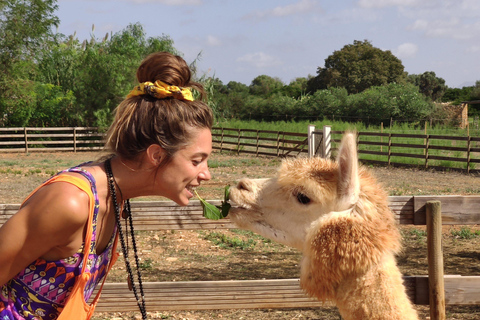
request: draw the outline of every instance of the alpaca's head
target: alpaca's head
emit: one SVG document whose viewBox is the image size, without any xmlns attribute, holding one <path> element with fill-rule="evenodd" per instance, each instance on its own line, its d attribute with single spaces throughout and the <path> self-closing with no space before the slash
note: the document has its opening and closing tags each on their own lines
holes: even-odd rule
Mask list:
<svg viewBox="0 0 480 320">
<path fill-rule="evenodd" d="M 320 158 L 299 158 L 292 160 L 284 160 L 275 178 L 258 180 L 244 179 L 239 182 L 236 187 L 230 188 L 230 200 L 235 204 L 229 216 L 239 227 L 249 229 L 275 241 L 291 246 L 302 249 L 307 229 L 316 220 L 332 211 L 342 211 L 351 209 L 358 200 L 360 190 L 358 170 L 358 161 L 354 134 L 347 134 L 343 140 L 339 153 L 337 161 L 332 161 Z"/>
<path fill-rule="evenodd" d="M 299 249 L 304 251 L 306 236 L 312 226 L 332 215 L 360 215 L 369 220 L 376 219 L 379 215 L 386 214 L 388 218 L 382 217 L 381 219 L 389 220 L 393 219 L 387 205 L 387 196 L 366 171 L 358 166 L 355 134 L 347 133 L 342 140 L 336 161 L 319 158 L 299 158 L 292 160 L 284 160 L 275 178 L 258 180 L 244 179 L 230 189 L 230 199 L 234 206 L 231 210 L 229 216 L 240 228 L 248 229 L 273 240 Z"/>
</svg>

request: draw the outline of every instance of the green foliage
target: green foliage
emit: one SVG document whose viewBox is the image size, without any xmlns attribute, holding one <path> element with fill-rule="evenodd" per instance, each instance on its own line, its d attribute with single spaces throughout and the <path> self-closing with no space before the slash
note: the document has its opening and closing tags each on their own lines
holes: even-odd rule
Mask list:
<svg viewBox="0 0 480 320">
<path fill-rule="evenodd" d="M 46 127 L 67 126 L 77 123 L 78 119 L 76 119 L 76 101 L 72 91 L 64 93 L 61 87 L 50 84 L 37 83 L 35 90 L 36 104 L 35 108 L 32 113 L 29 123 L 30 126 Z"/>
<path fill-rule="evenodd" d="M 306 94 L 308 79 L 304 77 L 299 77 L 292 81 L 287 85 L 283 86 L 279 91 L 281 94 L 290 97 L 297 99 L 298 99 L 305 95 Z"/>
<path fill-rule="evenodd" d="M 53 14 L 58 7 L 55 0 L 4 0 L 0 8 L 0 73 L 7 76 L 12 76 L 12 68 L 18 63 L 25 61 L 32 61 L 37 55 L 38 48 L 46 45 L 51 35 L 52 26 L 58 26 L 60 20 Z"/>
<path fill-rule="evenodd" d="M 344 88 L 331 88 L 329 89 L 316 91 L 313 95 L 308 95 L 306 96 L 298 102 L 297 114 L 316 119 L 329 119 L 334 120 L 335 118 L 340 119 L 345 116 L 345 109 L 348 109 L 349 99 L 347 90 Z"/>
<path fill-rule="evenodd" d="M 471 94 L 473 90 L 473 87 L 464 87 L 462 88 L 447 88 L 444 95 L 443 94 L 442 101 L 445 102 L 449 102 L 455 104 L 459 104 L 464 101 L 470 101 L 471 99 Z"/>
<path fill-rule="evenodd" d="M 395 84 L 393 83 L 388 85 L 373 87 L 359 94 L 350 96 L 350 103 L 351 107 L 349 111 L 350 117 L 357 117 L 368 124 L 379 124 L 387 121 L 392 118 L 395 119 L 403 119 L 411 121 L 425 119 L 429 117 L 433 108 L 433 104 L 429 102 L 426 98 L 419 93 L 417 87 L 411 84 Z"/>
<path fill-rule="evenodd" d="M 67 37 L 61 34 L 51 35 L 48 31 L 37 42 L 35 58 L 16 59 L 14 64 L 7 57 L 18 51 L 25 52 L 29 48 L 7 43 L 8 49 L 0 50 L 0 60 L 9 60 L 8 64 L 4 63 L 3 68 L 7 65 L 10 69 L 0 74 L 0 114 L 4 116 L 0 120 L 6 126 L 72 126 L 79 125 L 107 127 L 111 121 L 112 111 L 124 98 L 136 83 L 135 76 L 138 65 L 148 54 L 159 51 L 168 51 L 175 54 L 180 54 L 173 46 L 173 41 L 167 36 L 147 38 L 141 24 L 130 24 L 120 32 L 97 39 L 92 35 L 92 39 L 81 42 L 73 35 Z M 42 30 L 44 24 L 57 22 L 48 14 L 48 5 L 43 12 L 39 11 L 39 16 L 42 12 L 45 16 L 38 28 Z M 15 3 L 22 8 L 30 4 L 29 10 L 38 9 L 38 1 Z M 7 33 L 11 28 L 7 21 L 1 20 L 1 32 Z M 3 9 L 2 16 L 8 17 L 12 16 L 11 10 Z M 25 37 L 32 37 L 37 34 L 26 34 Z M 44 5 L 55 3 L 49 0 Z M 22 34 L 23 28 L 18 31 Z"/>
<path fill-rule="evenodd" d="M 434 101 L 440 101 L 445 93 L 446 89 L 445 80 L 436 76 L 435 72 L 431 71 L 427 71 L 422 74 L 418 75 L 409 75 L 408 78 L 410 82 L 418 86 L 420 92 L 426 96 Z"/>
<path fill-rule="evenodd" d="M 262 96 L 267 97 L 280 90 L 284 86 L 282 81 L 280 79 L 271 77 L 266 75 L 261 75 L 253 79 L 251 84 L 249 87 L 251 95 Z"/>
<path fill-rule="evenodd" d="M 480 80 L 477 80 L 475 86 L 470 94 L 470 100 L 480 100 Z"/>
<path fill-rule="evenodd" d="M 394 56 L 390 51 L 384 51 L 375 47 L 368 41 L 359 41 L 355 40 L 353 44 L 347 45 L 340 50 L 336 51 L 325 60 L 325 67 L 319 67 L 317 71 L 317 76 L 309 81 L 308 91 L 313 92 L 317 90 L 338 87 L 346 88 L 349 93 L 359 93 L 373 86 L 379 86 L 394 82 L 401 83 L 405 81 L 404 67 L 399 59 Z"/>
<path fill-rule="evenodd" d="M 37 71 L 35 62 L 39 57 L 38 49 L 47 46 L 52 36 L 51 31 L 52 27 L 58 25 L 59 21 L 53 13 L 57 8 L 55 0 L 27 0 L 23 1 L 13 0 L 4 0 L 0 7 L 0 124 L 6 126 L 23 126 L 27 124 L 33 113 L 35 106 L 35 87 L 34 78 Z"/>
</svg>

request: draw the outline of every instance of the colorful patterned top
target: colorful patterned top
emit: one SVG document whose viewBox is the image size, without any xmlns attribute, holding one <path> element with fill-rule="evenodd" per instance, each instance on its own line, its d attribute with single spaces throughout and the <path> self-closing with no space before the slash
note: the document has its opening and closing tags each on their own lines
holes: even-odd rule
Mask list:
<svg viewBox="0 0 480 320">
<path fill-rule="evenodd" d="M 0 298 L 0 320 L 27 319 L 56 319 L 63 308 L 77 277 L 81 272 L 84 254 L 83 250 L 84 244 L 73 256 L 57 261 L 47 261 L 43 259 L 37 259 L 19 273 L 11 280 L 1 287 Z M 61 172 L 45 182 L 42 186 L 59 181 L 68 182 L 73 184 L 88 194 L 95 202 L 93 213 L 92 228 L 92 238 L 88 261 L 85 271 L 93 274 L 86 288 L 84 294 L 87 303 L 96 286 L 106 273 L 111 258 L 116 230 L 104 251 L 100 254 L 96 255 L 96 228 L 99 205 L 95 179 L 90 173 L 79 167 L 74 167 Z M 62 172 L 78 172 L 88 179 L 90 186 L 82 178 L 69 175 L 61 175 Z"/>
</svg>

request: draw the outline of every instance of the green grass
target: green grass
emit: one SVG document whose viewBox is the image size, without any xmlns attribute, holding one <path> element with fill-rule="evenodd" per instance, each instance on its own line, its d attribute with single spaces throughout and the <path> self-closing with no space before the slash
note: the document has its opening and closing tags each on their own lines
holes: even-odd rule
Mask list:
<svg viewBox="0 0 480 320">
<path fill-rule="evenodd" d="M 451 230 L 451 232 L 452 236 L 453 236 L 460 239 L 467 240 L 475 238 L 479 236 L 480 236 L 480 230 L 474 231 L 467 227 L 463 227 L 459 229 L 461 230 Z"/>
<path fill-rule="evenodd" d="M 239 237 L 233 236 L 233 237 L 226 235 L 222 233 L 214 232 L 210 232 L 204 235 L 204 239 L 210 241 L 221 248 L 228 249 L 238 249 L 245 250 L 250 249 L 256 246 L 257 241 L 251 238 L 244 240 Z"/>
</svg>

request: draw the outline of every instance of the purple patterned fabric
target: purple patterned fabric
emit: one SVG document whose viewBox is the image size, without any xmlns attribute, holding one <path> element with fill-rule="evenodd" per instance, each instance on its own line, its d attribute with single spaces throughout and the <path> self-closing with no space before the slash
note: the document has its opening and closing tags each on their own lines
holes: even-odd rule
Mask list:
<svg viewBox="0 0 480 320">
<path fill-rule="evenodd" d="M 71 257 L 57 261 L 47 261 L 43 259 L 37 259 L 19 273 L 11 280 L 1 287 L 0 298 L 0 320 L 27 319 L 56 319 L 64 305 L 74 285 L 76 277 L 80 274 L 83 263 L 83 246 Z M 105 274 L 111 258 L 115 231 L 105 251 L 97 256 L 96 251 L 96 233 L 97 217 L 99 209 L 99 203 L 95 179 L 90 173 L 79 167 L 74 167 L 61 172 L 78 172 L 87 178 L 90 182 L 95 201 L 91 247 L 85 272 L 89 272 L 93 275 L 87 285 L 84 294 L 87 302 L 96 286 Z"/>
</svg>

